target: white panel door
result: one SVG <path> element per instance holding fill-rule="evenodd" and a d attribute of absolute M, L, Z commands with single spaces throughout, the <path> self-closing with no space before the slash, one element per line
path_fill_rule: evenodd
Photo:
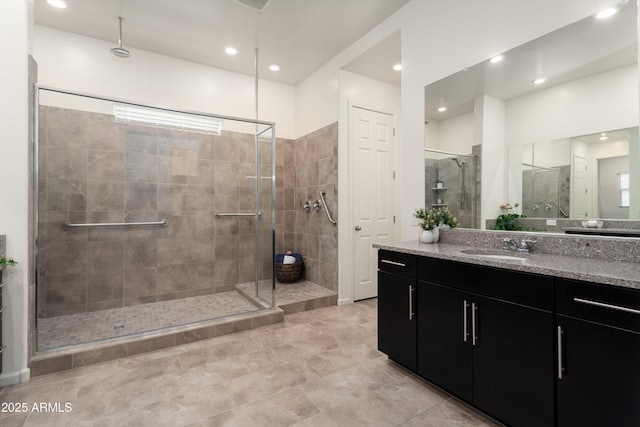
<path fill-rule="evenodd" d="M 354 301 L 370 298 L 377 296 L 377 250 L 371 246 L 375 243 L 393 242 L 393 206 L 393 116 L 388 114 L 351 106 L 350 111 L 349 129 L 350 147 L 350 183 L 353 211 L 354 239 L 353 243 L 354 253 L 353 259 Z"/>

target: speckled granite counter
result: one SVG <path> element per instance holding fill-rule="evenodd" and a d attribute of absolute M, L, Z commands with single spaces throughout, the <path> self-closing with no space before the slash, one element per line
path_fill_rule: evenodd
<path fill-rule="evenodd" d="M 584 281 L 611 285 L 629 288 L 640 289 L 640 263 L 551 254 L 537 253 L 520 253 L 512 251 L 504 251 L 505 255 L 522 258 L 526 261 L 507 260 L 483 258 L 473 255 L 464 254 L 460 250 L 479 249 L 488 249 L 484 247 L 447 243 L 425 244 L 414 241 L 390 245 L 373 245 L 377 248 L 404 253 L 481 265 L 491 266 L 526 272 Z"/>

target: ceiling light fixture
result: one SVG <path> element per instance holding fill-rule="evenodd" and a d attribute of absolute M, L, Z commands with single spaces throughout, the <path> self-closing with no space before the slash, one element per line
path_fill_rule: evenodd
<path fill-rule="evenodd" d="M 67 7 L 66 1 L 64 0 L 47 0 L 47 3 L 52 6 L 54 7 L 63 9 Z"/>
<path fill-rule="evenodd" d="M 164 128 L 184 130 L 216 135 L 221 135 L 222 121 L 209 117 L 186 114 L 127 105 L 114 105 L 114 115 L 118 123 L 139 123 Z"/>
<path fill-rule="evenodd" d="M 608 135 L 607 137 L 606 133 L 602 133 L 599 139 L 605 141 L 603 140 L 607 140 L 608 139 Z"/>
<path fill-rule="evenodd" d="M 546 79 L 541 77 L 534 80 L 531 82 L 535 85 L 540 85 L 546 82 Z"/>
<path fill-rule="evenodd" d="M 229 55 L 236 55 L 238 52 L 236 48 L 231 46 L 225 48 L 225 52 Z"/>
<path fill-rule="evenodd" d="M 280 70 L 280 66 L 277 64 L 274 63 L 269 65 L 269 70 L 274 71 L 278 71 Z"/>
<path fill-rule="evenodd" d="M 397 63 L 393 65 L 393 70 L 397 71 L 401 71 L 402 69 L 402 65 L 401 63 Z"/>
<path fill-rule="evenodd" d="M 490 59 L 491 64 L 492 63 L 496 63 L 500 62 L 504 59 L 504 55 L 498 55 Z"/>
<path fill-rule="evenodd" d="M 595 18 L 601 20 L 606 19 L 611 17 L 617 13 L 618 9 L 617 7 L 611 7 L 602 10 L 595 15 Z"/>
<path fill-rule="evenodd" d="M 442 106 L 438 108 L 438 112 L 443 112 L 447 111 L 447 108 L 444 106 Z"/>

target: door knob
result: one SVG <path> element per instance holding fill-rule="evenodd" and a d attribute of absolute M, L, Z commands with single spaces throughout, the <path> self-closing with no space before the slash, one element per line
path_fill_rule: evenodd
<path fill-rule="evenodd" d="M 356 228 L 355 229 L 356 231 L 360 231 L 361 229 L 362 228 L 358 225 L 354 227 Z"/>

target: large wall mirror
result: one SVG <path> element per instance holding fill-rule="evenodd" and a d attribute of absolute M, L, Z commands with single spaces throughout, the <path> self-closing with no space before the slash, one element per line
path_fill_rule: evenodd
<path fill-rule="evenodd" d="M 486 164 L 482 159 L 483 145 L 495 142 L 486 140 L 488 134 L 504 140 L 505 168 L 491 173 L 504 173 L 507 185 L 505 202 L 520 204 L 518 212 L 532 218 L 615 218 L 640 219 L 640 159 L 638 89 L 637 8 L 634 1 L 619 6 L 616 14 L 607 19 L 586 18 L 485 61 L 425 87 L 425 164 L 427 169 L 444 156 L 466 159 L 468 164 L 478 161 L 478 172 Z M 479 205 L 487 202 L 489 196 L 468 190 L 471 201 Z M 429 181 L 425 185 L 427 201 L 433 196 L 433 187 Z M 464 225 L 473 228 L 483 228 L 477 220 Z M 453 197 L 460 191 L 451 191 Z"/>

